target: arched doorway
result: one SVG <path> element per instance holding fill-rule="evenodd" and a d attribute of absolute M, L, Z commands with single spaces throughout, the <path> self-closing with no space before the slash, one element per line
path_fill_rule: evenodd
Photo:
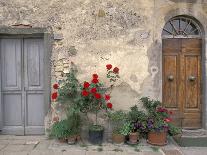
<path fill-rule="evenodd" d="M 202 81 L 201 56 L 202 47 L 201 30 L 199 26 L 194 19 L 184 16 L 176 16 L 168 21 L 165 25 L 163 29 L 162 36 L 162 53 L 163 71 L 162 75 L 163 79 L 163 100 L 164 106 L 174 112 L 174 119 L 175 123 L 183 128 L 191 128 L 193 129 L 202 127 L 202 103 L 201 96 L 202 92 L 201 85 Z"/>

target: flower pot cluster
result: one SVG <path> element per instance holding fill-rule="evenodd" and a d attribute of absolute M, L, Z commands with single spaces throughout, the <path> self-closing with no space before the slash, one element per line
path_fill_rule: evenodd
<path fill-rule="evenodd" d="M 136 144 L 139 142 L 140 138 L 146 138 L 148 143 L 161 146 L 167 144 L 167 136 L 173 136 L 181 133 L 181 129 L 175 126 L 173 123 L 171 118 L 172 112 L 166 109 L 161 106 L 161 102 L 153 100 L 151 100 L 147 97 L 142 97 L 141 101 L 144 107 L 144 109 L 139 109 L 137 105 L 133 106 L 132 106 L 128 112 L 120 111 L 114 111 L 110 113 L 109 112 L 109 117 L 113 125 L 113 129 L 112 140 L 115 143 L 123 143 L 125 142 L 129 144 Z"/>
<path fill-rule="evenodd" d="M 54 118 L 54 123 L 51 128 L 50 136 L 60 140 L 69 144 L 75 144 L 81 138 L 80 135 L 82 125 L 82 121 L 80 115 L 86 115 L 86 117 L 89 112 L 95 114 L 95 121 L 89 123 L 88 131 L 89 137 L 88 141 L 93 144 L 100 144 L 103 142 L 104 132 L 104 127 L 98 123 L 98 113 L 105 113 L 107 117 L 108 117 L 113 128 L 112 137 L 113 143 L 119 144 L 126 143 L 131 144 L 135 144 L 139 143 L 140 138 L 146 138 L 148 143 L 155 145 L 163 145 L 167 144 L 167 135 L 172 136 L 181 133 L 181 129 L 173 125 L 171 118 L 172 112 L 166 109 L 161 106 L 161 102 L 157 101 L 144 97 L 140 99 L 143 105 L 144 109 L 139 109 L 139 106 L 136 105 L 131 107 L 128 111 L 121 111 L 123 110 L 116 111 L 113 109 L 113 105 L 110 101 L 111 97 L 110 92 L 113 88 L 114 84 L 119 78 L 119 67 L 114 67 L 109 63 L 106 67 L 107 72 L 106 76 L 112 84 L 107 88 L 100 80 L 98 74 L 94 73 L 91 77 L 91 81 L 85 81 L 81 83 L 77 80 L 76 75 L 77 71 L 74 66 L 72 66 L 70 72 L 66 74 L 65 79 L 56 84 L 53 85 L 54 92 L 52 93 L 51 97 L 54 102 L 56 102 L 64 107 L 66 114 L 66 118 L 64 119 Z"/>

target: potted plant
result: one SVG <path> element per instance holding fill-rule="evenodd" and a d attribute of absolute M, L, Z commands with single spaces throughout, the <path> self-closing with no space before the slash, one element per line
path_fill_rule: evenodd
<path fill-rule="evenodd" d="M 121 110 L 113 112 L 112 112 L 108 114 L 108 116 L 111 122 L 112 122 L 113 128 L 112 137 L 112 141 L 117 144 L 119 144 L 124 143 L 125 139 L 125 135 L 122 134 L 123 126 L 126 121 L 127 116 L 125 112 Z"/>
<path fill-rule="evenodd" d="M 104 84 L 99 81 L 99 77 L 97 74 L 93 74 L 92 77 L 91 82 L 89 82 L 85 81 L 81 87 L 81 91 L 82 89 L 78 102 L 78 107 L 80 107 L 80 111 L 87 114 L 88 113 L 95 113 L 95 123 L 91 123 L 93 124 L 89 127 L 89 141 L 93 144 L 101 144 L 103 140 L 104 127 L 98 124 L 98 114 L 100 111 L 105 112 L 111 109 L 112 109 L 112 103 L 110 103 L 110 94 L 107 94 L 107 89 L 104 85 Z M 112 71 L 112 66 L 113 65 L 109 64 L 107 66 L 106 64 L 107 72 L 107 78 L 109 78 L 111 82 L 114 82 L 120 77 L 118 76 L 119 70 L 116 66 Z M 113 75 L 112 73 L 113 71 Z"/>
<path fill-rule="evenodd" d="M 55 123 L 52 127 L 51 134 L 51 136 L 54 135 L 53 138 L 58 136 L 53 134 L 55 133 L 57 129 L 61 132 L 64 133 L 64 139 L 67 139 L 69 144 L 74 144 L 80 136 L 81 121 L 79 113 L 80 113 L 80 109 L 77 103 L 77 99 L 80 91 L 80 85 L 76 77 L 77 70 L 76 69 L 73 63 L 71 65 L 70 72 L 65 74 L 65 75 L 64 79 L 53 85 L 53 89 L 55 90 L 52 94 L 51 96 L 52 100 L 56 103 L 57 100 L 58 104 L 53 104 L 53 105 L 57 105 L 61 104 L 63 109 L 66 116 L 67 117 L 59 122 L 59 117 L 57 116 L 53 119 Z"/>
<path fill-rule="evenodd" d="M 131 107 L 129 112 L 128 113 L 128 119 L 131 123 L 131 130 L 129 134 L 129 139 L 128 143 L 133 144 L 134 144 L 138 143 L 139 139 L 139 134 L 143 133 L 145 131 L 146 127 L 146 115 L 143 111 L 139 110 L 137 105 Z"/>
<path fill-rule="evenodd" d="M 68 144 L 75 144 L 78 140 L 80 135 L 81 125 L 81 119 L 79 113 L 73 112 L 70 115 L 69 113 L 67 117 L 68 123 L 68 127 L 69 133 L 67 137 Z"/>
<path fill-rule="evenodd" d="M 67 140 L 67 138 L 69 134 L 68 125 L 67 120 L 60 120 L 62 121 L 55 122 L 52 126 L 51 128 L 49 137 L 53 138 L 57 138 L 60 142 L 66 142 Z"/>
<path fill-rule="evenodd" d="M 100 111 L 104 111 L 103 112 L 109 109 L 112 109 L 112 105 L 109 101 L 110 99 L 110 95 L 106 94 L 105 95 L 106 91 L 103 84 L 99 82 L 98 76 L 97 74 L 93 74 L 91 83 L 87 82 L 84 82 L 78 103 L 79 103 L 80 111 L 87 114 L 88 113 L 95 113 L 95 123 L 90 126 L 89 129 L 89 141 L 93 144 L 101 144 L 103 140 L 104 127 L 98 124 L 98 114 Z"/>
<path fill-rule="evenodd" d="M 169 116 L 173 113 L 172 112 L 167 110 L 167 109 L 162 107 L 160 101 L 151 100 L 147 97 L 143 97 L 145 98 L 141 98 L 141 100 L 143 103 L 143 104 L 147 111 L 147 124 L 148 136 L 148 140 L 147 138 L 148 143 L 155 145 L 161 145 L 159 146 L 166 145 L 167 143 L 167 136 L 168 134 L 172 135 L 176 134 L 180 131 L 178 127 L 177 127 L 172 124 L 172 120 Z"/>

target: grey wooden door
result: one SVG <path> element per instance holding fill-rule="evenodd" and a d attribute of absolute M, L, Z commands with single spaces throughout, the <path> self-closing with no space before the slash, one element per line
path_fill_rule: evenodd
<path fill-rule="evenodd" d="M 44 134 L 44 118 L 45 114 L 44 97 L 44 85 L 43 81 L 44 77 L 43 64 L 44 60 L 43 41 L 42 39 L 1 39 L 1 103 L 1 119 L 2 133 L 5 134 L 26 135 L 39 134 Z"/>

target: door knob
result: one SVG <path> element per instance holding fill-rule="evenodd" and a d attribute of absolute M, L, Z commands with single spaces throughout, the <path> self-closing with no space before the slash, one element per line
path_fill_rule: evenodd
<path fill-rule="evenodd" d="M 191 81 L 195 81 L 196 77 L 191 75 L 191 76 L 188 77 L 188 80 Z"/>
<path fill-rule="evenodd" d="M 174 76 L 172 75 L 170 75 L 166 78 L 168 78 L 168 81 L 173 81 L 174 80 Z"/>

